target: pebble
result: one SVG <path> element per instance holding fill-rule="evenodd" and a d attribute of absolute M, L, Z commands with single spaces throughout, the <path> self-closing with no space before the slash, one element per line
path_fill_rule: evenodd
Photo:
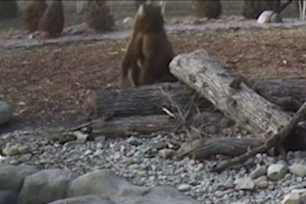
<path fill-rule="evenodd" d="M 136 164 L 131 164 L 130 166 L 129 164 L 129 169 L 133 170 L 137 170 L 141 168 L 140 165 Z"/>
<path fill-rule="evenodd" d="M 255 188 L 255 184 L 253 180 L 251 179 L 253 178 L 247 177 L 241 177 L 243 178 L 239 178 L 234 182 L 235 184 L 235 189 L 238 190 L 251 190 Z"/>
<path fill-rule="evenodd" d="M 178 186 L 177 189 L 181 191 L 186 191 L 190 189 L 192 187 L 188 184 L 182 184 Z"/>
<path fill-rule="evenodd" d="M 5 147 L 2 151 L 4 155 L 8 156 L 12 156 L 17 155 L 19 154 L 18 147 L 19 147 L 17 144 L 15 145 Z"/>
<path fill-rule="evenodd" d="M 177 152 L 171 149 L 161 149 L 163 150 L 159 150 L 159 156 L 162 158 L 167 159 L 172 158 L 175 154 Z"/>
<path fill-rule="evenodd" d="M 46 143 L 43 137 L 39 137 L 26 133 L 19 132 L 10 134 L 0 138 L 0 146 L 5 146 L 5 144 L 20 144 L 28 146 L 30 153 L 10 157 L 0 162 L 22 165 L 34 165 L 40 168 L 53 168 L 70 169 L 81 174 L 96 169 L 108 168 L 123 177 L 138 185 L 150 186 L 163 185 L 176 186 L 177 189 L 197 199 L 203 203 L 219 203 L 230 204 L 236 202 L 240 202 L 249 201 L 250 194 L 249 190 L 257 189 L 257 191 L 251 191 L 254 198 L 254 203 L 281 203 L 285 195 L 289 194 L 294 189 L 305 189 L 302 184 L 304 181 L 303 177 L 298 177 L 292 174 L 288 169 L 282 179 L 274 181 L 270 181 L 268 175 L 268 168 L 274 165 L 285 165 L 280 163 L 272 164 L 264 159 L 260 162 L 260 166 L 253 166 L 249 174 L 249 169 L 242 167 L 235 169 L 230 169 L 218 174 L 210 172 L 210 167 L 220 161 L 209 159 L 201 162 L 187 158 L 181 160 L 177 160 L 165 155 L 169 152 L 172 154 L 176 151 L 169 148 L 168 144 L 163 141 L 172 137 L 166 135 L 161 137 L 141 138 L 143 139 L 135 138 L 142 143 L 135 146 L 126 141 L 132 137 L 113 140 L 107 138 L 103 141 L 90 141 L 78 143 L 73 143 L 61 145 L 57 145 Z M 305 163 L 306 153 L 299 152 L 290 154 L 288 160 L 297 164 L 301 164 Z M 150 151 L 155 148 L 158 151 Z M 266 155 L 261 155 L 259 159 L 264 156 Z"/>
<path fill-rule="evenodd" d="M 156 142 L 151 145 L 151 149 L 158 150 L 156 151 L 163 149 L 168 148 L 168 144 L 166 142 L 162 141 L 157 141 L 159 142 Z"/>
<path fill-rule="evenodd" d="M 29 152 L 30 151 L 28 146 L 26 145 L 20 145 L 18 148 L 19 155 L 20 154 L 25 154 Z"/>
<path fill-rule="evenodd" d="M 267 189 L 269 186 L 269 181 L 267 180 L 258 180 L 260 181 L 255 181 L 256 185 L 259 189 Z"/>
<path fill-rule="evenodd" d="M 281 203 L 282 204 L 300 204 L 300 194 L 295 192 L 296 193 L 290 193 L 286 195 Z"/>
<path fill-rule="evenodd" d="M 275 181 L 280 180 L 285 176 L 288 171 L 288 169 L 287 165 L 281 162 L 278 162 L 280 163 L 270 165 L 267 170 L 267 176 L 270 180 L 274 180 Z"/>
<path fill-rule="evenodd" d="M 128 143 L 135 146 L 138 146 L 142 144 L 142 141 L 139 139 L 133 136 L 131 138 L 130 136 L 127 140 Z"/>
<path fill-rule="evenodd" d="M 95 156 L 99 156 L 103 155 L 103 152 L 105 152 L 101 149 L 97 149 L 94 153 L 93 155 Z"/>
<path fill-rule="evenodd" d="M 257 166 L 255 170 L 254 170 L 248 175 L 253 179 L 255 179 L 264 175 L 266 175 L 267 171 L 267 167 L 265 166 Z"/>
<path fill-rule="evenodd" d="M 92 151 L 91 150 L 87 150 L 84 152 L 84 156 L 85 154 L 87 156 L 92 154 Z"/>
<path fill-rule="evenodd" d="M 289 168 L 289 172 L 294 175 L 297 176 L 302 177 L 306 176 L 306 166 L 302 164 L 292 164 Z"/>

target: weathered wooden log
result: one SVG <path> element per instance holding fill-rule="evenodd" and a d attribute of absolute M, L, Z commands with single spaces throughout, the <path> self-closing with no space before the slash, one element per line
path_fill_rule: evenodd
<path fill-rule="evenodd" d="M 204 111 L 211 108 L 212 104 L 203 97 L 199 97 L 197 93 L 186 85 L 181 83 L 163 83 L 135 88 L 111 89 L 99 90 L 95 93 L 95 95 L 93 111 L 95 116 L 98 117 L 109 114 L 120 117 L 129 116 L 142 116 L 159 114 L 163 114 L 162 107 L 166 107 L 173 111 L 176 111 L 172 106 L 171 100 L 183 109 L 189 107 L 189 111 L 195 111 L 197 110 Z M 306 100 L 306 79 L 255 79 L 250 81 L 253 85 L 252 87 L 263 96 L 267 96 L 279 98 L 292 97 L 301 103 Z M 279 104 L 274 101 L 273 103 Z"/>
<path fill-rule="evenodd" d="M 84 126 L 90 126 L 91 132 L 91 137 L 103 136 L 115 138 L 118 137 L 128 137 L 132 135 L 139 136 L 143 137 L 160 131 L 173 132 L 174 130 L 179 131 L 186 127 L 181 126 L 179 117 L 175 118 L 172 118 L 167 115 L 153 115 L 149 116 L 120 117 L 111 118 L 107 120 L 100 118 Z M 194 116 L 189 117 L 188 124 L 185 125 L 200 129 L 205 131 L 205 129 L 214 126 L 214 133 L 222 132 L 222 128 L 227 127 L 223 120 L 226 119 L 222 113 L 218 112 L 201 112 L 203 113 L 192 115 Z M 81 126 L 72 131 L 81 130 L 83 126 Z M 208 133 L 213 134 L 212 132 L 207 131 Z"/>
<path fill-rule="evenodd" d="M 168 116 L 158 115 L 153 115 L 151 116 L 147 116 L 114 118 L 109 120 L 97 119 L 92 126 L 91 124 L 92 130 L 91 137 L 103 136 L 115 138 L 122 137 L 128 137 L 132 135 L 136 136 L 140 133 L 142 137 L 143 136 L 149 135 L 155 132 L 162 131 L 166 131 L 170 132 L 175 128 L 176 120 Z"/>
<path fill-rule="evenodd" d="M 290 137 L 295 136 L 295 130 L 299 122 L 303 119 L 306 114 L 306 102 L 305 102 L 291 119 L 289 123 L 278 132 L 278 134 L 274 135 L 269 138 L 268 138 L 267 142 L 257 147 L 250 151 L 247 151 L 243 154 L 238 157 L 232 159 L 228 161 L 220 163 L 215 167 L 212 170 L 216 172 L 220 172 L 231 166 L 244 162 L 249 158 L 256 155 L 257 153 L 261 153 L 264 152 L 273 147 L 280 148 L 282 149 L 282 143 Z M 286 159 L 286 155 L 284 151 L 282 151 L 282 156 L 285 161 Z M 303 129 L 305 134 L 305 129 L 304 129 L 300 127 L 301 131 Z"/>
<path fill-rule="evenodd" d="M 170 64 L 170 72 L 190 87 L 194 89 L 202 96 L 208 99 L 211 103 L 228 117 L 235 121 L 243 127 L 247 129 L 254 134 L 268 138 L 278 133 L 278 131 L 289 123 L 291 117 L 288 113 L 284 112 L 277 106 L 266 100 L 232 74 L 227 70 L 223 69 L 214 57 L 204 50 L 201 49 L 190 53 L 182 54 L 175 57 Z"/>
<path fill-rule="evenodd" d="M 257 147 L 265 143 L 262 140 L 258 139 L 244 138 L 240 139 L 236 138 L 214 138 L 212 139 L 198 140 L 190 142 L 186 142 L 182 144 L 180 148 L 177 150 L 177 154 L 178 158 L 189 156 L 193 159 L 201 160 L 205 159 L 210 156 L 214 156 L 217 154 L 229 156 L 236 156 L 240 155 L 244 153 L 251 147 Z"/>

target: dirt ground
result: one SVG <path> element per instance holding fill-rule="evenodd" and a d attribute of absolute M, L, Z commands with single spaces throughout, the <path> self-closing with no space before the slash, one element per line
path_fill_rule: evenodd
<path fill-rule="evenodd" d="M 48 45 L 37 47 L 26 47 L 13 50 L 4 50 L 0 52 L 0 63 L 0 100 L 6 101 L 12 105 L 16 115 L 34 123 L 51 124 L 55 122 L 75 123 L 81 121 L 90 111 L 89 105 L 95 90 L 111 87 L 118 87 L 120 69 L 119 65 L 128 39 L 118 39 L 116 40 L 105 40 L 96 42 L 82 42 Z M 306 57 L 305 53 L 306 47 L 306 32 L 302 30 L 291 31 L 282 29 L 272 29 L 245 33 L 225 32 L 210 34 L 197 31 L 191 32 L 182 32 L 178 34 L 168 34 L 176 54 L 193 51 L 200 48 L 204 48 L 216 56 L 224 68 L 229 68 L 238 74 L 253 78 L 273 78 L 306 77 L 305 63 Z M 7 36 L 8 29 L 2 30 L 3 36 Z M 13 28 L 9 32 L 17 29 Z"/>
<path fill-rule="evenodd" d="M 1 60 L 0 75 L 3 76 L 0 81 L 0 100 L 4 100 L 12 104 L 17 114 L 22 117 L 37 116 L 55 120 L 74 120 L 88 112 L 88 102 L 95 90 L 107 87 L 118 87 L 120 64 L 123 53 L 122 49 L 126 46 L 127 39 L 111 40 L 98 42 L 54 45 L 32 48 L 13 50 L 1 54 Z M 277 30 L 273 31 L 260 31 L 255 33 L 258 35 L 248 34 L 210 34 L 198 36 L 193 33 L 187 34 L 169 35 L 176 54 L 192 51 L 199 48 L 203 48 L 217 56 L 223 66 L 230 68 L 236 73 L 249 77 L 268 78 L 281 77 L 285 78 L 292 77 L 306 77 L 305 64 L 306 57 L 304 52 L 306 48 L 305 40 L 306 34 L 302 32 L 295 32 L 289 37 L 286 31 Z"/>

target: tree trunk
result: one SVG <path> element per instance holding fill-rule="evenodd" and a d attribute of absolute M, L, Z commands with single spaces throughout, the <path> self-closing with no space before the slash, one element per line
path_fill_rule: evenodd
<path fill-rule="evenodd" d="M 132 135 L 136 135 L 140 134 L 142 136 L 151 134 L 155 132 L 162 131 L 166 131 L 171 132 L 175 128 L 176 120 L 168 116 L 156 115 L 151 116 L 137 117 L 129 117 L 117 118 L 108 120 L 100 119 L 96 120 L 92 126 L 92 131 L 91 137 L 103 136 L 115 138 L 122 137 L 128 137 Z"/>
<path fill-rule="evenodd" d="M 162 107 L 166 107 L 175 113 L 175 107 L 173 107 L 174 103 L 183 109 L 189 108 L 188 111 L 193 112 L 198 111 L 196 110 L 204 111 L 212 108 L 212 104 L 203 97 L 199 97 L 197 93 L 186 85 L 181 83 L 163 83 L 135 88 L 111 89 L 100 90 L 95 93 L 94 105 L 93 110 L 94 108 L 95 117 L 100 117 L 104 115 L 113 114 L 111 115 L 120 117 L 129 116 L 141 116 L 163 114 Z M 252 88 L 262 95 L 267 97 L 267 99 L 271 101 L 271 97 L 278 98 L 283 98 L 292 97 L 301 103 L 306 100 L 306 79 L 256 79 L 249 82 L 253 84 Z M 289 104 L 288 108 L 295 107 Z M 272 102 L 281 105 L 280 103 L 274 101 Z M 299 108 L 295 108 L 291 111 L 295 111 Z"/>
<path fill-rule="evenodd" d="M 175 57 L 170 64 L 170 72 L 179 79 L 198 92 L 202 96 L 208 99 L 217 108 L 227 116 L 254 134 L 267 138 L 278 133 L 280 129 L 288 124 L 291 118 L 289 114 L 284 112 L 277 106 L 268 101 L 259 95 L 239 79 L 235 78 L 228 70 L 224 70 L 219 64 L 216 59 L 209 54 L 205 50 L 201 49 L 191 53 L 185 54 L 181 54 Z"/>
<path fill-rule="evenodd" d="M 244 0 L 244 3 L 242 9 L 242 14 L 245 18 L 252 19 L 257 19 L 260 14 L 265 10 L 273 10 L 280 7 L 280 1 L 278 0 Z"/>
<path fill-rule="evenodd" d="M 220 0 L 194 0 L 193 5 L 195 10 L 198 17 L 205 17 L 211 19 L 215 19 L 219 18 L 222 13 L 222 5 Z"/>
<path fill-rule="evenodd" d="M 16 18 L 18 15 L 18 6 L 16 2 L 16 0 L 7 0 L 5 1 L 0 1 L 0 20 L 7 20 Z"/>

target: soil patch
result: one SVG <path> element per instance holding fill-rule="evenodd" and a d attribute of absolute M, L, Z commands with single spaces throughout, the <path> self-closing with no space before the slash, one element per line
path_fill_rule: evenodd
<path fill-rule="evenodd" d="M 10 103 L 19 117 L 25 118 L 32 117 L 45 118 L 45 122 L 59 121 L 68 122 L 80 121 L 89 113 L 91 100 L 93 91 L 108 87 L 117 87 L 120 74 L 119 64 L 128 39 L 119 39 L 117 40 L 107 40 L 96 42 L 80 42 L 71 44 L 60 44 L 3 51 L 0 56 L 1 60 L 0 74 L 2 77 L 0 81 L 0 100 L 4 100 Z M 203 48 L 217 56 L 223 66 L 234 70 L 234 72 L 252 78 L 272 78 L 305 77 L 305 63 L 306 57 L 304 53 L 306 46 L 304 42 L 306 35 L 304 31 L 275 29 L 257 31 L 253 33 L 237 34 L 239 33 L 205 34 L 194 31 L 190 33 L 171 34 L 170 38 L 176 53 L 190 52 L 196 49 Z"/>

